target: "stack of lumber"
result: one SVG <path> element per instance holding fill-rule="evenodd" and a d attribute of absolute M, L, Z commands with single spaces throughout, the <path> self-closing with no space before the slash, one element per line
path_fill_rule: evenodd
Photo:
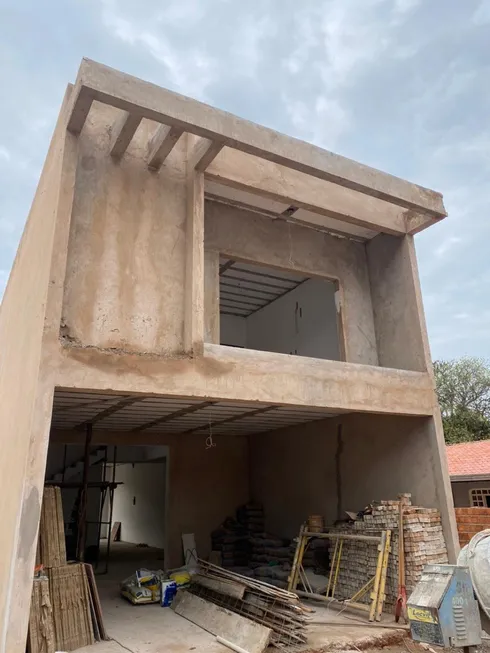
<path fill-rule="evenodd" d="M 90 605 L 90 598 L 87 577 L 83 563 L 75 563 L 57 567 L 53 567 L 48 570 L 50 596 L 53 609 L 53 615 L 55 635 L 57 650 L 64 651 L 71 651 L 94 643 L 94 638 Z"/>
<path fill-rule="evenodd" d="M 296 594 L 292 593 L 256 579 L 240 575 L 218 566 L 199 560 L 200 573 L 193 576 L 190 591 L 194 595 L 254 622 L 270 630 L 270 643 L 277 646 L 292 646 L 306 643 L 306 631 L 307 619 L 306 614 Z"/>
<path fill-rule="evenodd" d="M 44 489 L 41 512 L 39 536 L 38 556 L 39 562 L 43 564 L 45 568 L 56 567 L 61 566 L 66 564 L 66 552 L 63 513 L 60 488 L 53 486 L 46 486 Z"/>
<path fill-rule="evenodd" d="M 67 564 L 60 488 L 47 485 L 44 489 L 36 563 L 40 565 L 46 575 L 34 579 L 31 606 L 28 641 L 31 653 L 52 653 L 56 650 L 63 651 L 71 651 L 81 647 L 93 644 L 95 639 L 107 639 L 103 624 L 99 600 L 92 568 L 82 563 Z"/>
<path fill-rule="evenodd" d="M 28 653 L 56 653 L 53 614 L 49 590 L 49 580 L 45 577 L 34 578 L 32 593 L 27 646 Z"/>

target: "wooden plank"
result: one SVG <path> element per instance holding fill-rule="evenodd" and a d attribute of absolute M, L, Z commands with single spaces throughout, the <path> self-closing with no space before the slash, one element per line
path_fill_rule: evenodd
<path fill-rule="evenodd" d="M 203 574 L 194 574 L 192 577 L 192 582 L 217 592 L 234 598 L 243 599 L 245 594 L 246 588 L 244 585 L 225 579 L 210 578 Z"/>
<path fill-rule="evenodd" d="M 49 582 L 47 578 L 35 578 L 33 582 L 31 603 L 29 621 L 29 626 L 27 643 L 29 653 L 55 653 L 55 640 L 53 616 L 53 612 L 49 592 Z"/>
<path fill-rule="evenodd" d="M 219 140 L 228 146 L 305 173 L 398 205 L 419 210 L 437 217 L 446 217 L 441 194 L 401 179 L 315 146 L 237 117 L 228 113 L 87 59 L 82 59 L 74 90 L 74 105 L 67 129 L 78 134 L 83 127 L 87 97 L 129 111 L 135 111 L 146 118 L 169 125 L 211 140 Z"/>
<path fill-rule="evenodd" d="M 71 651 L 94 643 L 94 638 L 87 581 L 84 567 L 82 563 L 77 563 L 58 567 L 54 567 L 48 570 L 50 594 L 52 605 L 56 645 L 58 651 Z"/>
<path fill-rule="evenodd" d="M 137 129 L 141 122 L 141 116 L 126 112 L 120 115 L 112 127 L 110 151 L 112 157 L 119 158 L 124 154 L 130 143 Z"/>
<path fill-rule="evenodd" d="M 179 591 L 171 607 L 178 614 L 216 636 L 220 636 L 236 645 L 244 648 L 250 653 L 262 653 L 267 647 L 271 638 L 272 630 L 226 609 L 205 600 L 186 591 Z"/>
<path fill-rule="evenodd" d="M 155 133 L 148 147 L 148 167 L 155 171 L 159 170 L 161 166 L 172 150 L 179 139 L 183 135 L 183 130 L 178 128 L 161 125 Z"/>
<path fill-rule="evenodd" d="M 122 522 L 117 521 L 113 524 L 110 535 L 110 540 L 111 542 L 115 542 L 116 540 L 120 539 L 121 523 Z"/>
<path fill-rule="evenodd" d="M 39 533 L 39 552 L 40 562 L 47 568 L 54 567 L 58 567 L 66 564 L 66 552 L 61 492 L 60 488 L 56 486 L 45 486 L 43 494 Z"/>
<path fill-rule="evenodd" d="M 91 597 L 94 609 L 95 616 L 97 623 L 97 627 L 100 635 L 100 639 L 106 641 L 110 639 L 105 628 L 103 617 L 101 604 L 93 568 L 91 564 L 85 563 L 85 569 L 88 583 L 88 587 Z"/>

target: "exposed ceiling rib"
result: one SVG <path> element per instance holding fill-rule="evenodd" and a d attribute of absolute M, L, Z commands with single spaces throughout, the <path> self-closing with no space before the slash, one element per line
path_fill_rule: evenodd
<path fill-rule="evenodd" d="M 225 420 L 220 420 L 203 425 L 185 432 L 187 434 L 195 433 L 195 432 L 220 426 L 234 422 L 235 422 L 244 418 L 257 415 L 262 414 L 269 411 L 274 410 L 275 406 L 265 406 L 267 407 L 260 408 L 256 410 L 250 411 L 224 419 Z"/>
<path fill-rule="evenodd" d="M 266 268 L 252 264 L 240 263 L 222 258 L 220 268 L 220 313 L 224 315 L 232 315 L 240 317 L 247 317 L 259 311 L 286 294 L 294 290 L 310 278 L 306 276 L 287 272 L 277 271 L 272 268 Z"/>
<path fill-rule="evenodd" d="M 144 399 L 140 396 L 127 396 L 117 403 L 109 407 L 85 421 L 80 424 L 79 427 L 80 429 L 89 424 L 93 424 L 100 421 L 104 419 L 125 407 L 133 404 Z"/>
<path fill-rule="evenodd" d="M 216 402 L 208 401 L 191 406 L 183 408 L 173 413 L 161 417 L 151 421 L 136 428 L 132 429 L 133 432 L 139 432 L 170 421 L 178 418 L 184 415 L 187 415 L 200 410 L 206 407 L 214 404 Z"/>

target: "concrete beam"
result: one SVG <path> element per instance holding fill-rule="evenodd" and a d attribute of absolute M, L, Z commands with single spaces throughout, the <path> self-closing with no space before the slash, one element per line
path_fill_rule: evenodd
<path fill-rule="evenodd" d="M 188 133 L 187 141 L 186 181 L 187 187 L 186 244 L 185 279 L 184 334 L 184 349 L 186 353 L 193 355 L 202 355 L 204 339 L 204 218 L 204 177 L 202 172 L 197 171 L 194 167 L 195 137 Z"/>
<path fill-rule="evenodd" d="M 125 153 L 137 129 L 141 122 L 141 116 L 136 115 L 126 112 L 124 112 L 115 122 L 112 128 L 110 151 L 112 157 L 119 158 Z"/>
<path fill-rule="evenodd" d="M 223 143 L 218 142 L 207 139 L 201 139 L 201 140 L 196 147 L 195 155 L 195 170 L 203 173 L 225 146 Z"/>
<path fill-rule="evenodd" d="M 184 131 L 178 128 L 161 125 L 155 133 L 148 146 L 148 167 L 155 171 L 159 170 L 161 166 L 172 150 Z"/>
<path fill-rule="evenodd" d="M 344 221 L 368 229 L 394 235 L 406 235 L 409 216 L 418 216 L 419 231 L 435 221 L 430 217 L 366 195 L 285 167 L 226 147 L 212 162 L 205 171 L 205 178 L 233 188 L 256 194 L 279 202 L 288 203 L 313 213 L 307 221 L 298 218 L 293 214 L 287 218 L 290 221 L 328 231 L 322 216 Z"/>
<path fill-rule="evenodd" d="M 80 133 L 87 114 L 87 103 L 92 99 L 129 111 L 133 111 L 146 118 L 169 125 L 211 140 L 219 140 L 228 146 L 299 171 L 401 206 L 439 217 L 446 216 L 441 194 L 374 169 L 307 143 L 239 118 L 233 115 L 97 63 L 83 58 L 75 86 L 73 109 L 68 128 L 72 133 Z"/>
<path fill-rule="evenodd" d="M 404 415 L 432 415 L 435 409 L 435 395 L 430 374 L 348 363 L 242 349 L 205 343 L 202 357 L 167 358 L 106 352 L 88 348 L 62 347 L 56 386 L 64 389 L 95 390 L 125 393 L 129 392 L 214 400 L 255 402 L 282 405 L 328 408 L 330 412 L 347 412 L 390 413 Z"/>

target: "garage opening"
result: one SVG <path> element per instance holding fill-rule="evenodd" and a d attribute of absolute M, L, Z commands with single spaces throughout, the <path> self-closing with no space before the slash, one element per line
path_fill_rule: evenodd
<path fill-rule="evenodd" d="M 327 408 L 182 398 L 56 390 L 45 487 L 59 486 L 62 494 L 66 560 L 44 559 L 40 554 L 54 588 L 56 576 L 78 566 L 66 561 L 92 568 L 107 634 L 129 650 L 177 650 L 178 647 L 221 653 L 222 646 L 206 627 L 206 615 L 201 625 L 183 619 L 181 613 L 161 608 L 161 583 L 179 579 L 178 597 L 191 595 L 204 602 L 206 610 L 229 607 L 235 620 L 248 611 L 247 600 L 214 592 L 224 581 L 236 590 L 263 582 L 279 591 L 290 589 L 299 535 L 305 526 L 311 534 L 297 576 L 300 601 L 309 601 L 301 592 L 313 592 L 322 596 L 322 602 L 307 602 L 320 622 L 337 621 L 333 626 L 310 627 L 306 622 L 287 630 L 285 638 L 295 650 L 315 650 L 345 642 L 346 632 L 352 638 L 352 618 L 359 622 L 349 648 L 377 631 L 367 624 L 366 612 L 374 601 L 369 593 L 360 599 L 361 608 L 334 602 L 349 600 L 375 576 L 379 560 L 378 542 L 388 556 L 386 583 L 381 596 L 384 627 L 378 635 L 390 639 L 396 632 L 389 629 L 397 596 L 397 554 L 389 554 L 388 530 L 391 537 L 391 552 L 397 552 L 396 532 L 402 495 L 408 512 L 406 566 L 413 585 L 421 558 L 432 564 L 448 562 L 430 455 L 427 454 L 432 420 L 422 417 L 383 416 L 363 413 L 340 414 Z M 81 557 L 72 521 L 80 522 L 80 488 L 85 485 L 88 492 L 85 518 L 88 528 Z M 84 652 L 110 653 L 113 642 L 102 642 Z M 112 506 L 100 503 L 103 489 L 114 494 Z M 193 575 L 198 557 L 205 582 Z M 284 633 L 276 632 L 273 642 L 285 645 Z M 337 557 L 335 543 L 343 540 L 342 558 Z M 335 588 L 329 584 L 333 568 L 337 570 Z M 227 635 L 245 632 L 238 626 Z M 134 605 L 143 596 L 147 605 Z M 86 439 L 92 437 L 87 458 Z"/>
<path fill-rule="evenodd" d="M 338 314 L 336 306 L 336 283 L 323 279 L 310 277 L 292 272 L 237 261 L 221 257 L 219 273 L 220 319 L 220 344 L 229 346 L 324 359 L 341 360 L 341 349 L 339 341 Z"/>

